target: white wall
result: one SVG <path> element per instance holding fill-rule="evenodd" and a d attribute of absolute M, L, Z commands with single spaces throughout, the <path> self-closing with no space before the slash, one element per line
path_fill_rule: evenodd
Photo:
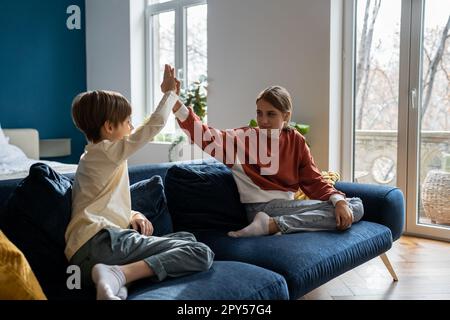
<path fill-rule="evenodd" d="M 130 165 L 135 165 L 151 163 L 160 163 L 169 162 L 169 149 L 170 145 L 162 143 L 149 143 L 131 157 L 129 158 L 128 163 Z"/>
<path fill-rule="evenodd" d="M 131 77 L 130 58 L 130 17 L 129 2 L 122 0 L 86 0 L 86 39 L 87 61 L 87 84 L 88 90 L 103 89 L 117 91 L 121 93 L 129 99 L 131 99 L 131 88 L 130 81 Z"/>
<path fill-rule="evenodd" d="M 134 123 L 142 119 L 145 107 L 145 0 L 86 0 L 86 39 L 87 61 L 87 84 L 88 90 L 100 89 L 117 91 L 123 94 L 133 104 L 133 117 Z"/>
<path fill-rule="evenodd" d="M 140 123 L 144 117 L 145 105 L 145 0 L 86 0 L 86 29 L 87 63 L 87 90 L 94 90 L 99 89 L 116 91 L 122 93 L 131 103 L 133 107 L 133 121 L 135 125 Z M 157 144 L 153 147 L 148 146 L 130 159 L 130 164 L 168 162 L 168 145 Z"/>
<path fill-rule="evenodd" d="M 250 118 L 255 117 L 255 98 L 260 91 L 269 85 L 276 84 L 286 87 L 292 95 L 294 104 L 293 121 L 310 124 L 312 132 L 307 135 L 316 163 L 320 169 L 328 169 L 329 161 L 330 132 L 329 127 L 330 89 L 330 0 L 279 0 L 275 1 L 263 0 L 208 0 L 208 74 L 210 86 L 208 100 L 208 120 L 211 125 L 221 128 L 237 127 L 247 123 Z"/>
<path fill-rule="evenodd" d="M 312 130 L 307 136 L 317 165 L 323 170 L 330 168 L 339 169 L 340 107 L 340 18 L 330 19 L 330 13 L 339 14 L 339 0 L 208 0 L 208 75 L 209 79 L 208 122 L 218 128 L 229 128 L 242 126 L 255 116 L 255 98 L 260 91 L 269 85 L 278 84 L 284 86 L 291 92 L 294 104 L 293 121 L 310 124 Z M 142 91 L 145 80 L 141 72 L 145 65 L 142 54 L 144 48 L 139 41 L 143 36 L 142 0 L 87 0 L 88 88 L 107 88 L 122 92 L 135 103 L 144 98 Z M 130 160 L 131 164 L 167 161 L 169 145 L 159 144 L 150 144 Z M 137 1 L 141 7 L 134 7 Z"/>

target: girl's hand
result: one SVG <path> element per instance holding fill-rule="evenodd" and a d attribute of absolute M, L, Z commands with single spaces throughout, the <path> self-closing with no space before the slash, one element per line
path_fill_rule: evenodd
<path fill-rule="evenodd" d="M 337 202 L 335 208 L 335 212 L 337 228 L 339 230 L 344 230 L 352 226 L 353 220 L 353 215 L 352 211 L 345 200 L 342 200 Z"/>
<path fill-rule="evenodd" d="M 169 91 L 176 91 L 177 89 L 177 81 L 175 77 L 175 70 L 171 66 L 166 64 L 165 67 L 164 73 L 163 80 L 161 84 L 161 90 L 164 94 L 165 93 Z"/>
<path fill-rule="evenodd" d="M 154 229 L 152 224 L 145 216 L 140 213 L 135 213 L 137 214 L 134 214 L 131 220 L 131 225 L 134 230 L 136 230 L 143 235 L 147 236 L 151 236 L 153 233 Z"/>
<path fill-rule="evenodd" d="M 175 113 L 182 107 L 182 105 L 180 101 L 179 101 L 177 101 L 174 106 L 172 110 L 174 114 Z"/>

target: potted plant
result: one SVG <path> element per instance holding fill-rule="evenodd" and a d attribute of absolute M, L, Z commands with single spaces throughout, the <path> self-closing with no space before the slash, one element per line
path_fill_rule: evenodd
<path fill-rule="evenodd" d="M 299 124 L 295 122 L 289 122 L 289 127 L 290 127 L 297 130 L 300 134 L 304 135 L 308 133 L 310 129 L 310 126 L 305 124 Z M 250 126 L 248 127 L 258 127 L 257 121 L 255 119 L 251 119 L 248 125 Z"/>
<path fill-rule="evenodd" d="M 192 106 L 194 113 L 196 113 L 201 120 L 204 121 L 206 116 L 207 102 L 207 80 L 206 76 L 202 75 L 199 80 L 193 83 L 186 89 L 181 91 L 180 97 L 183 102 L 186 106 Z"/>

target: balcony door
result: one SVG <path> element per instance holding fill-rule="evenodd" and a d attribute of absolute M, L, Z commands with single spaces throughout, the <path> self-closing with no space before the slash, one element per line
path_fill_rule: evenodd
<path fill-rule="evenodd" d="M 351 56 L 353 123 L 353 153 L 351 173 L 355 182 L 397 186 L 404 192 L 406 200 L 406 233 L 450 240 L 450 32 L 450 1 L 434 0 L 356 0 L 347 2 L 347 13 L 351 13 L 353 37 L 348 46 L 352 45 Z"/>
<path fill-rule="evenodd" d="M 404 115 L 405 119 L 403 126 L 408 128 L 409 133 L 404 141 L 408 144 L 407 161 L 407 227 L 406 231 L 413 234 L 424 235 L 450 240 L 450 31 L 450 1 L 434 0 L 417 0 L 410 2 L 406 2 L 404 10 L 406 16 L 410 12 L 410 35 L 409 102 L 409 113 Z"/>

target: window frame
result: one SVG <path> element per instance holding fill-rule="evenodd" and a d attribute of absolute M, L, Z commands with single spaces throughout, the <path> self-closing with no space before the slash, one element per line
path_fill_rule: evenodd
<path fill-rule="evenodd" d="M 397 136 L 397 185 L 402 191 L 405 197 L 405 219 L 404 234 L 429 238 L 439 240 L 450 241 L 448 228 L 440 225 L 429 225 L 419 222 L 418 212 L 419 201 L 420 149 L 420 117 L 419 112 L 421 104 L 422 69 L 423 24 L 424 20 L 423 16 L 426 0 L 401 0 L 400 46 L 399 77 L 399 107 Z M 354 91 L 355 67 L 354 63 L 356 46 L 355 32 L 356 14 L 355 9 L 357 0 L 344 0 L 344 28 L 343 99 L 343 119 L 342 142 L 343 147 L 342 168 L 344 180 L 353 181 L 354 171 L 354 145 L 355 141 L 354 128 L 354 106 L 355 102 Z"/>
<path fill-rule="evenodd" d="M 343 122 L 341 136 L 342 134 L 342 140 L 341 167 L 343 180 L 354 182 L 354 109 L 355 100 L 354 97 L 354 88 L 355 68 L 354 61 L 356 54 L 356 39 L 355 34 L 356 4 L 354 0 L 344 0 L 343 37 L 343 66 L 342 79 L 343 101 L 342 118 Z"/>
<path fill-rule="evenodd" d="M 187 79 L 187 9 L 194 6 L 203 5 L 207 4 L 207 0 L 174 0 L 162 3 L 154 4 L 150 4 L 150 0 L 147 0 L 145 16 L 146 60 L 146 114 L 153 112 L 156 105 L 154 87 L 154 73 L 160 70 L 154 70 L 154 52 L 153 48 L 154 40 L 154 35 L 151 28 L 153 24 L 153 16 L 166 12 L 175 11 L 175 69 L 177 73 L 177 77 L 182 81 L 182 89 L 186 89 Z"/>

